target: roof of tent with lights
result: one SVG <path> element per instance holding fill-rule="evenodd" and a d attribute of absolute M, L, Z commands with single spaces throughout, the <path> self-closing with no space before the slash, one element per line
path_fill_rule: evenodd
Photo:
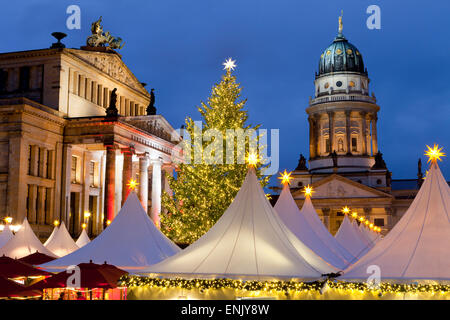
<path fill-rule="evenodd" d="M 76 242 L 77 246 L 81 248 L 82 247 L 89 243 L 92 240 L 90 240 L 88 235 L 87 234 L 86 229 L 83 228 L 82 232 L 81 233 Z"/>
<path fill-rule="evenodd" d="M 368 275 L 366 271 L 368 266 L 376 265 L 380 268 L 381 276 L 381 281 L 413 282 L 435 282 L 446 283 L 450 282 L 450 223 L 450 189 L 443 176 L 436 162 L 434 160 L 423 184 L 410 207 L 389 233 L 380 241 L 360 260 L 346 270 L 342 278 L 350 280 L 366 279 Z"/>
<path fill-rule="evenodd" d="M 251 168 L 248 172 L 242 186 L 231 204 L 222 216 L 210 230 L 199 239 L 181 252 L 155 265 L 143 269 L 138 273 L 151 275 L 174 276 L 186 278 L 200 278 L 209 279 L 213 278 L 264 279 L 286 278 L 319 279 L 323 273 L 337 272 L 337 270 L 316 254 L 297 238 L 283 223 L 267 199 L 255 174 L 255 170 Z"/>
<path fill-rule="evenodd" d="M 50 241 L 46 242 L 45 247 L 55 254 L 56 256 L 61 257 L 71 253 L 79 249 L 75 242 L 71 237 L 63 221 L 54 234 L 52 233 Z"/>
<path fill-rule="evenodd" d="M 76 251 L 61 258 L 39 266 L 47 270 L 54 271 L 63 269 L 71 265 L 76 265 L 80 263 L 87 263 L 91 260 L 95 263 L 102 264 L 106 262 L 123 269 L 131 270 L 137 267 L 150 265 L 161 261 L 181 250 L 181 249 L 164 235 L 160 231 L 150 219 L 142 207 L 135 192 L 131 192 L 123 206 L 118 214 L 109 226 L 98 236 L 90 242 Z"/>
<path fill-rule="evenodd" d="M 6 225 L 4 229 L 0 233 L 0 248 L 4 246 L 8 241 L 14 237 L 14 236 L 11 230 L 10 229 L 9 225 Z"/>
<path fill-rule="evenodd" d="M 343 270 L 356 259 L 353 255 L 346 250 L 329 232 L 321 221 L 311 201 L 310 196 L 306 196 L 302 209 L 300 211 L 290 191 L 289 185 L 285 184 L 274 208 L 285 225 L 305 244 L 325 260 L 337 268 Z"/>
<path fill-rule="evenodd" d="M 36 252 L 37 251 L 52 257 L 56 257 L 51 251 L 46 248 L 36 236 L 26 218 L 25 218 L 20 228 L 11 240 L 7 242 L 4 246 L 0 248 L 0 256 L 5 255 L 11 258 L 16 258 L 18 259 L 27 256 Z"/>
<path fill-rule="evenodd" d="M 372 247 L 366 238 L 362 236 L 362 235 L 355 222 L 351 223 L 347 215 L 345 215 L 340 227 L 338 231 L 335 236 L 336 240 L 358 259 L 368 252 L 368 250 Z"/>

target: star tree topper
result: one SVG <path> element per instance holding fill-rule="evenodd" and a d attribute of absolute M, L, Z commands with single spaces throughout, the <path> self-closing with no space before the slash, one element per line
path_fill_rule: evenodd
<path fill-rule="evenodd" d="M 224 66 L 224 70 L 231 71 L 233 71 L 236 67 L 237 65 L 235 64 L 236 60 L 231 60 L 233 59 L 229 58 L 223 63 Z"/>

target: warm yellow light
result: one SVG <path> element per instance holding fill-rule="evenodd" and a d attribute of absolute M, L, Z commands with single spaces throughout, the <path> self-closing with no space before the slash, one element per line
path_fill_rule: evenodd
<path fill-rule="evenodd" d="M 348 214 L 350 211 L 349 207 L 348 206 L 344 206 L 346 207 L 343 207 L 342 211 L 344 214 Z"/>
<path fill-rule="evenodd" d="M 306 197 L 307 196 L 311 196 L 313 192 L 314 192 L 312 187 L 308 185 L 304 188 L 304 191 L 303 191 Z"/>
<path fill-rule="evenodd" d="M 280 177 L 277 178 L 280 179 L 282 184 L 284 185 L 285 184 L 290 184 L 290 180 L 294 178 L 291 177 L 292 172 L 290 172 L 288 173 L 285 169 L 284 172 L 280 173 Z"/>
<path fill-rule="evenodd" d="M 356 219 L 357 217 L 358 219 L 358 215 L 356 211 L 352 212 L 352 215 L 351 216 Z"/>
<path fill-rule="evenodd" d="M 259 161 L 260 161 L 257 153 L 250 153 L 246 158 L 246 162 L 251 166 L 256 166 Z"/>
<path fill-rule="evenodd" d="M 359 220 L 361 222 L 363 222 L 365 220 L 364 217 L 360 217 Z"/>
<path fill-rule="evenodd" d="M 7 224 L 10 224 L 12 222 L 13 218 L 8 216 L 9 217 L 5 217 L 4 220 Z"/>
<path fill-rule="evenodd" d="M 136 180 L 134 179 L 130 179 L 127 185 L 130 191 L 131 190 L 135 190 L 135 188 L 136 188 L 138 184 Z"/>
<path fill-rule="evenodd" d="M 370 223 L 369 226 L 370 229 L 372 230 L 374 227 L 373 223 Z"/>
<path fill-rule="evenodd" d="M 444 148 L 439 148 L 439 146 L 435 144 L 434 144 L 433 148 L 432 148 L 427 145 L 428 150 L 426 150 L 425 155 L 429 157 L 428 162 L 432 161 L 437 162 L 437 160 L 442 161 L 441 158 L 442 157 L 446 156 L 446 154 L 440 151 Z"/>
<path fill-rule="evenodd" d="M 86 223 L 83 223 L 82 226 L 83 229 L 86 229 L 87 225 Z"/>
<path fill-rule="evenodd" d="M 55 227 L 56 227 L 61 223 L 57 220 L 53 220 L 55 221 L 53 223 Z"/>
<path fill-rule="evenodd" d="M 111 224 L 111 220 L 107 220 L 106 223 L 108 226 Z"/>
<path fill-rule="evenodd" d="M 84 214 L 84 218 L 86 219 L 90 218 L 91 214 L 89 211 L 85 211 Z"/>
<path fill-rule="evenodd" d="M 365 225 L 369 225 L 370 221 L 369 223 L 369 220 L 365 220 L 364 224 L 365 222 Z"/>

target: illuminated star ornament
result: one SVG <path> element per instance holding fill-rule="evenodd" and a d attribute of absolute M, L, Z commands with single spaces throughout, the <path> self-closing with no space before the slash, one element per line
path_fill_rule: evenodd
<path fill-rule="evenodd" d="M 237 65 L 234 63 L 237 61 L 230 59 L 232 58 L 228 58 L 223 64 L 224 66 L 224 70 L 231 71 L 233 71 L 236 67 Z"/>
<path fill-rule="evenodd" d="M 135 190 L 138 184 L 136 180 L 134 179 L 130 179 L 127 185 L 129 190 Z"/>
<path fill-rule="evenodd" d="M 428 150 L 426 150 L 425 155 L 429 157 L 427 163 L 431 161 L 433 162 L 437 162 L 437 160 L 442 161 L 441 157 L 445 157 L 446 155 L 445 153 L 441 152 L 443 148 L 439 148 L 439 146 L 435 144 L 434 144 L 433 148 L 432 148 L 427 145 Z"/>
<path fill-rule="evenodd" d="M 292 172 L 290 172 L 288 173 L 285 169 L 284 172 L 280 173 L 280 177 L 277 178 L 280 179 L 282 184 L 284 185 L 285 184 L 290 184 L 290 180 L 294 178 L 291 177 Z"/>
<path fill-rule="evenodd" d="M 313 188 L 311 186 L 307 185 L 304 189 L 304 191 L 303 191 L 306 197 L 307 196 L 311 196 L 313 192 Z"/>
<path fill-rule="evenodd" d="M 250 165 L 248 166 L 253 166 L 255 167 L 259 161 L 258 154 L 256 153 L 250 153 L 246 158 L 246 162 Z"/>
<path fill-rule="evenodd" d="M 345 206 L 342 210 L 342 211 L 344 214 L 348 214 L 350 211 L 349 207 L 347 206 Z"/>

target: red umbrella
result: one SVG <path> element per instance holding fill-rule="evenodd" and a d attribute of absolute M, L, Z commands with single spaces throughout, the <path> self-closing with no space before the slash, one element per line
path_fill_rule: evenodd
<path fill-rule="evenodd" d="M 82 263 L 78 265 L 80 272 L 80 288 L 101 288 L 105 289 L 116 288 L 118 280 L 123 273 L 118 272 L 119 269 L 115 270 L 107 265 L 102 265 L 91 263 Z M 36 290 L 51 288 L 64 288 L 68 286 L 67 280 L 68 282 L 69 277 L 73 277 L 73 272 L 62 271 L 46 279 L 40 281 L 30 286 L 29 289 L 38 289 Z"/>
<path fill-rule="evenodd" d="M 114 277 L 118 277 L 118 279 L 124 275 L 128 274 L 129 273 L 125 271 L 116 267 L 116 266 L 109 264 L 105 263 L 107 262 L 105 260 L 104 264 L 100 265 L 100 266 L 104 271 L 109 273 Z"/>
<path fill-rule="evenodd" d="M 7 278 L 29 277 L 36 276 L 50 276 L 51 273 L 35 268 L 28 264 L 15 259 L 10 258 L 3 255 L 0 259 L 0 276 Z"/>
<path fill-rule="evenodd" d="M 0 297 L 37 297 L 42 295 L 39 291 L 35 290 L 31 290 L 13 281 L 12 281 L 0 276 Z"/>
<path fill-rule="evenodd" d="M 36 252 L 27 256 L 23 257 L 17 260 L 32 265 L 38 265 L 42 264 L 55 260 L 55 258 L 39 252 L 37 250 Z"/>

